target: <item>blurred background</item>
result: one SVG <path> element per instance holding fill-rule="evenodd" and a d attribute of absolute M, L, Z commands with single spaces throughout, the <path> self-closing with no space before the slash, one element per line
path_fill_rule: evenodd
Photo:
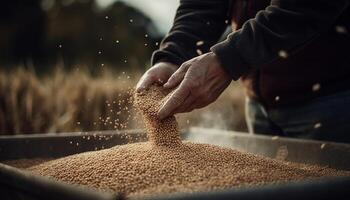
<path fill-rule="evenodd" d="M 178 5 L 178 1 L 152 0 L 25 0 L 13 0 L 0 3 L 0 134 L 52 133 L 57 132 L 83 131 L 140 128 L 142 125 L 132 106 L 132 90 L 143 72 L 150 67 L 150 60 L 152 52 L 157 49 L 161 40 L 170 28 Z M 186 114 L 179 114 L 178 120 L 181 127 L 198 126 L 242 131 L 246 130 L 244 118 L 244 92 L 238 83 L 232 83 L 220 98 L 209 107 Z"/>

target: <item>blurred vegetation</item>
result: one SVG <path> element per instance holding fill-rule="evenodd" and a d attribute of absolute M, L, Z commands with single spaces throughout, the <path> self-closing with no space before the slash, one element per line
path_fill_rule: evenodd
<path fill-rule="evenodd" d="M 65 68 L 70 68 L 82 65 L 89 67 L 94 72 L 98 71 L 100 67 L 107 66 L 117 69 L 143 69 L 149 61 L 151 53 L 156 49 L 161 38 L 152 21 L 137 10 L 121 2 L 116 2 L 104 9 L 99 8 L 94 0 L 64 0 L 60 1 L 56 0 L 13 0 L 1 2 L 0 13 L 0 67 L 12 68 L 19 65 L 29 68 L 33 68 L 38 72 L 45 72 L 57 63 L 61 63 Z"/>
<path fill-rule="evenodd" d="M 34 72 L 20 68 L 5 73 L 0 70 L 0 134 L 17 134 L 40 133 L 104 130 L 116 130 L 136 128 L 142 128 L 141 120 L 136 114 L 132 104 L 133 88 L 141 74 L 129 74 L 125 72 L 120 74 L 112 73 L 108 69 L 96 76 L 91 76 L 87 71 L 75 70 L 71 71 L 63 70 L 56 70 L 44 77 L 39 78 Z M 186 128 L 191 126 L 195 126 L 239 131 L 246 130 L 244 118 L 244 93 L 241 87 L 236 83 L 232 83 L 228 89 L 222 94 L 216 102 L 205 108 L 188 113 L 179 115 L 178 120 L 181 128 Z"/>
<path fill-rule="evenodd" d="M 144 69 L 149 63 L 152 52 L 157 48 L 161 37 L 150 19 L 137 10 L 121 2 L 116 2 L 104 9 L 99 8 L 94 0 L 13 0 L 2 2 L 0 8 L 0 134 L 16 134 L 82 131 L 126 129 L 141 127 L 140 121 L 132 108 L 132 90 Z M 181 115 L 178 119 L 181 128 L 192 126 L 239 130 L 245 130 L 243 103 L 244 98 L 243 89 L 236 84 L 232 84 L 221 96 L 216 102 L 205 108 Z"/>

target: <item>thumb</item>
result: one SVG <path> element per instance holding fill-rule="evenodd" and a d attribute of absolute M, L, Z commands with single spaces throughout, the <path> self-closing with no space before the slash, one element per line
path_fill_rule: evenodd
<path fill-rule="evenodd" d="M 158 116 L 161 120 L 167 117 L 168 116 L 183 103 L 190 93 L 190 91 L 186 85 L 186 82 L 182 82 L 180 86 L 176 89 L 174 93 L 171 94 L 169 98 L 165 102 L 160 109 L 158 113 Z"/>
<path fill-rule="evenodd" d="M 136 92 L 140 92 L 148 88 L 151 84 L 155 82 L 154 77 L 149 75 L 144 75 L 139 81 L 137 84 L 136 88 Z"/>
<path fill-rule="evenodd" d="M 185 63 L 183 64 L 182 64 L 178 70 L 173 73 L 166 83 L 163 86 L 168 89 L 174 88 L 175 87 L 179 84 L 180 84 L 184 77 L 190 65 Z"/>

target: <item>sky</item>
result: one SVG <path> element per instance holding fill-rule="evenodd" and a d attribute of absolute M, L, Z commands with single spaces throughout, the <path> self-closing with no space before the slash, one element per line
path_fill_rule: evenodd
<path fill-rule="evenodd" d="M 155 24 L 159 31 L 163 34 L 167 33 L 171 26 L 175 15 L 176 9 L 179 4 L 179 0 L 96 0 L 97 4 L 101 7 L 106 7 L 116 1 L 121 1 L 126 3 L 129 5 L 138 9 L 151 19 Z"/>

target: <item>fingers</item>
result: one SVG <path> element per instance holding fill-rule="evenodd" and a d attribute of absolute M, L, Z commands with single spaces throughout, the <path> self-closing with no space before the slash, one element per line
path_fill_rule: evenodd
<path fill-rule="evenodd" d="M 196 100 L 193 102 L 192 103 L 189 107 L 188 106 L 184 112 L 190 112 L 194 110 L 195 109 L 203 108 L 204 107 L 210 103 L 208 103 Z"/>
<path fill-rule="evenodd" d="M 186 73 L 190 65 L 185 63 L 182 65 L 181 65 L 179 69 L 173 73 L 166 83 L 163 86 L 168 89 L 174 88 L 175 87 L 179 84 L 180 84 L 182 80 L 183 80 Z"/>
<path fill-rule="evenodd" d="M 183 113 L 191 111 L 190 109 L 195 101 L 196 101 L 196 97 L 192 94 L 190 93 L 183 103 L 182 102 L 181 106 L 177 107 L 178 108 L 174 110 L 171 114 L 173 115 L 179 113 Z"/>
<path fill-rule="evenodd" d="M 199 96 L 196 98 L 194 100 L 190 106 L 186 108 L 187 109 L 183 112 L 190 112 L 194 110 L 195 109 L 199 109 L 204 107 L 210 104 L 216 100 L 222 92 L 223 91 L 214 91 L 210 93 L 208 91 L 207 93 L 204 97 L 204 95 Z"/>
<path fill-rule="evenodd" d="M 186 82 L 182 82 L 178 88 L 175 91 L 163 105 L 160 109 L 158 113 L 158 116 L 161 120 L 167 117 L 176 109 L 183 103 L 190 93 L 190 91 L 188 87 L 187 86 L 188 83 Z"/>
<path fill-rule="evenodd" d="M 150 86 L 154 81 L 154 80 L 153 76 L 150 76 L 145 74 L 143 77 L 142 75 L 142 77 L 137 84 L 136 88 L 136 92 L 140 92 L 144 90 Z"/>

